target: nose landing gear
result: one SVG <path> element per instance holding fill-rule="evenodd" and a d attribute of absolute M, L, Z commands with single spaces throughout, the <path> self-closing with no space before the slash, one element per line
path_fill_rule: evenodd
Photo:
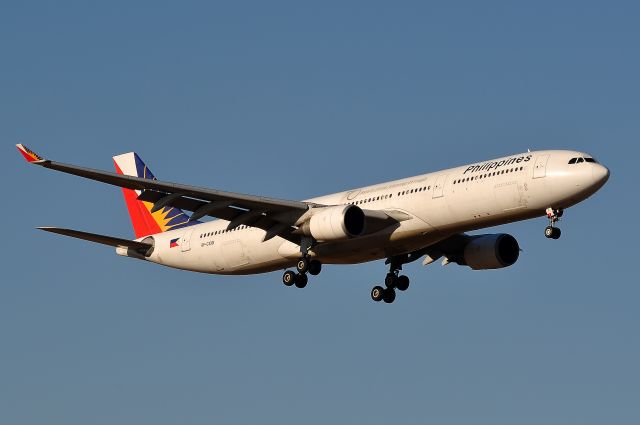
<path fill-rule="evenodd" d="M 563 214 L 563 210 L 559 209 L 547 208 L 546 213 L 549 220 L 549 225 L 545 229 L 545 237 L 551 239 L 559 239 L 561 235 L 561 230 L 557 227 L 555 227 L 557 223 Z"/>

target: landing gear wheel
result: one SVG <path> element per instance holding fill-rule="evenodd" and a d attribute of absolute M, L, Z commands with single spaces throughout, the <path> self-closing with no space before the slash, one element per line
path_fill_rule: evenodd
<path fill-rule="evenodd" d="M 374 286 L 371 291 L 371 296 L 372 300 L 378 302 L 382 300 L 383 298 L 384 293 L 385 289 L 380 286 Z"/>
<path fill-rule="evenodd" d="M 559 239 L 561 235 L 561 231 L 560 228 L 549 226 L 545 228 L 545 237 L 552 239 Z"/>
<path fill-rule="evenodd" d="M 302 257 L 304 258 L 299 259 L 296 265 L 296 267 L 297 271 L 301 274 L 305 274 L 308 270 L 309 266 L 309 261 L 306 257 Z"/>
<path fill-rule="evenodd" d="M 548 238 L 552 238 L 554 233 L 554 227 L 550 226 L 547 226 L 545 229 L 545 237 Z"/>
<path fill-rule="evenodd" d="M 317 275 L 321 272 L 322 266 L 321 262 L 317 260 L 310 260 L 308 266 L 308 273 L 312 275 Z"/>
<path fill-rule="evenodd" d="M 282 278 L 283 282 L 286 286 L 290 286 L 293 285 L 296 279 L 296 274 L 292 271 L 285 271 Z"/>
<path fill-rule="evenodd" d="M 395 288 L 397 285 L 398 280 L 398 276 L 394 273 L 388 273 L 385 278 L 385 286 L 388 288 Z"/>
<path fill-rule="evenodd" d="M 298 274 L 296 275 L 295 276 L 295 286 L 298 288 L 303 288 L 307 285 L 308 279 L 307 275 L 305 274 Z"/>
<path fill-rule="evenodd" d="M 396 287 L 398 290 L 403 291 L 407 290 L 409 286 L 410 282 L 409 278 L 404 275 L 402 275 L 397 278 Z"/>
<path fill-rule="evenodd" d="M 395 290 L 391 288 L 388 288 L 383 290 L 383 301 L 388 304 L 393 303 L 396 297 L 396 295 Z"/>

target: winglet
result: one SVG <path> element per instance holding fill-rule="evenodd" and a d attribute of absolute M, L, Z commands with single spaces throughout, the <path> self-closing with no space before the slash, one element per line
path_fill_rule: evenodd
<path fill-rule="evenodd" d="M 27 161 L 31 163 L 36 162 L 44 161 L 44 159 L 34 152 L 27 147 L 22 144 L 16 144 L 16 146 L 19 151 Z"/>

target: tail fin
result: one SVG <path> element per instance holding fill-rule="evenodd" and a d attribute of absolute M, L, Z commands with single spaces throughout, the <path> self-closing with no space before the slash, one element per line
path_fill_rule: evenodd
<path fill-rule="evenodd" d="M 188 222 L 189 218 L 182 210 L 171 207 L 166 207 L 152 213 L 153 203 L 141 201 L 137 199 L 141 191 L 123 188 L 123 194 L 133 226 L 136 238 L 141 238 L 149 235 L 158 233 L 191 225 L 198 222 Z M 135 152 L 131 152 L 113 157 L 116 173 L 155 180 L 154 176 L 141 159 Z"/>

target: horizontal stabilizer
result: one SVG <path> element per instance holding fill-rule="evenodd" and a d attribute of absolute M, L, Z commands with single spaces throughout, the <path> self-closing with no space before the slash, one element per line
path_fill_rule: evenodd
<path fill-rule="evenodd" d="M 62 235 L 76 238 L 115 247 L 129 248 L 137 251 L 144 252 L 153 247 L 153 244 L 149 243 L 135 241 L 85 232 L 69 229 L 53 227 L 38 227 L 38 229 Z"/>

